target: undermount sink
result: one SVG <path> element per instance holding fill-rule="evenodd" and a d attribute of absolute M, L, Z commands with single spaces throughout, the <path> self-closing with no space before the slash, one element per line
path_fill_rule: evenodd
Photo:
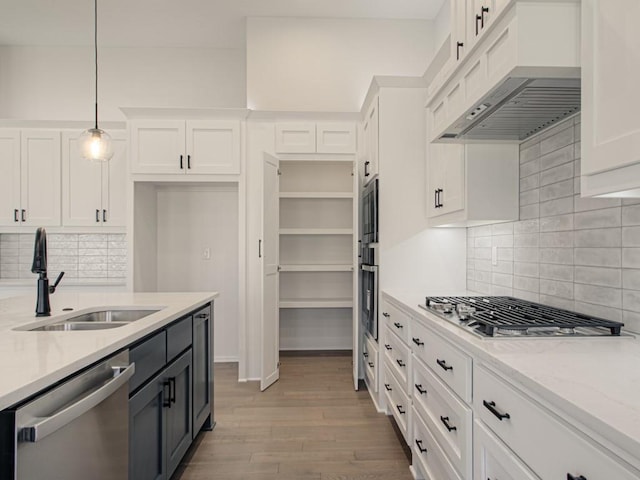
<path fill-rule="evenodd" d="M 157 312 L 159 309 L 145 310 L 137 310 L 116 309 L 112 310 L 104 310 L 85 313 L 62 320 L 57 322 L 28 329 L 28 331 L 79 331 L 109 329 L 123 326 Z"/>

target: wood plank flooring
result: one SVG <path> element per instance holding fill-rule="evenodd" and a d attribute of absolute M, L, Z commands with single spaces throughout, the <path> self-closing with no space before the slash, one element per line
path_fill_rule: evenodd
<path fill-rule="evenodd" d="M 260 392 L 258 382 L 237 383 L 237 364 L 215 364 L 215 419 L 217 423 L 214 431 L 201 433 L 173 477 L 173 480 L 207 480 L 212 479 L 241 480 L 412 480 L 408 461 L 390 419 L 376 411 L 366 389 L 353 391 L 350 356 L 311 357 L 307 356 L 286 356 L 281 358 L 280 380 L 264 392 Z"/>

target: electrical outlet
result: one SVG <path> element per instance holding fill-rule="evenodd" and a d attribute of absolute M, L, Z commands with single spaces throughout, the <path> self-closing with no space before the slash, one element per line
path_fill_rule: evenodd
<path fill-rule="evenodd" d="M 207 248 L 204 248 L 203 253 L 202 255 L 204 260 L 210 260 L 211 258 L 211 250 L 209 247 L 205 247 Z"/>

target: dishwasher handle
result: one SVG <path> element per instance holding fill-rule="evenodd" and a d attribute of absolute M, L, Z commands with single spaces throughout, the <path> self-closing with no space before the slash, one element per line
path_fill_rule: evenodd
<path fill-rule="evenodd" d="M 53 415 L 42 419 L 36 423 L 19 429 L 19 441 L 34 443 L 39 441 L 63 427 L 90 410 L 112 395 L 120 388 L 128 382 L 135 372 L 135 362 L 127 366 L 112 366 L 114 377 L 98 389 L 83 397 L 78 401 L 59 411 Z"/>

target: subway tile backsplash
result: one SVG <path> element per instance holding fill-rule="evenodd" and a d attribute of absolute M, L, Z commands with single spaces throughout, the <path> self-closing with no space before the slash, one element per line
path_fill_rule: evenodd
<path fill-rule="evenodd" d="M 49 279 L 55 279 L 60 271 L 64 271 L 67 278 L 82 279 L 125 279 L 127 263 L 127 250 L 125 234 L 62 234 L 47 234 Z M 34 243 L 34 234 L 0 234 L 0 279 L 31 279 L 34 275 L 31 271 Z"/>
<path fill-rule="evenodd" d="M 520 221 L 467 228 L 467 285 L 469 290 L 484 294 L 513 296 L 624 322 L 628 330 L 640 333 L 640 199 L 605 199 L 580 197 L 580 116 L 561 123 L 520 145 Z M 492 249 L 496 249 L 496 258 L 492 259 Z"/>

